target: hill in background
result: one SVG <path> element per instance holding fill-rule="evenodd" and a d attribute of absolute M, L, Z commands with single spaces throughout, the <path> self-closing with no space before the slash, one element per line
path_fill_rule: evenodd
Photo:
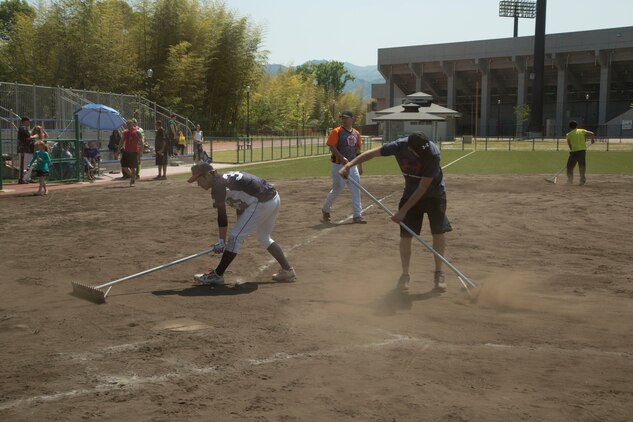
<path fill-rule="evenodd" d="M 384 79 L 377 69 L 375 65 L 365 66 L 359 66 L 345 62 L 344 66 L 347 71 L 356 78 L 355 80 L 347 83 L 345 87 L 345 91 L 355 91 L 360 87 L 362 88 L 363 98 L 367 100 L 371 97 L 371 85 L 377 83 L 385 83 Z M 276 64 L 267 64 L 265 67 L 265 71 L 269 74 L 276 74 L 287 69 L 287 66 Z M 313 60 L 306 63 L 319 63 L 324 62 L 323 60 Z"/>

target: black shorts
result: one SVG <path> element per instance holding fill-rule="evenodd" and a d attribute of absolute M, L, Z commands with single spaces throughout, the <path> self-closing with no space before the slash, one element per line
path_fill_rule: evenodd
<path fill-rule="evenodd" d="M 434 197 L 424 197 L 409 210 L 402 222 L 419 236 L 420 233 L 425 212 L 428 216 L 430 228 L 432 234 L 440 234 L 452 231 L 452 228 L 446 214 L 446 210 L 447 204 L 446 195 L 445 193 L 440 196 Z M 401 226 L 400 233 L 401 237 L 412 237 L 410 233 Z M 405 204 L 408 198 L 403 197 L 400 201 L 399 209 Z"/>
<path fill-rule="evenodd" d="M 138 153 L 134 152 L 131 152 L 123 151 L 121 159 L 121 167 L 126 168 L 135 168 L 137 167 L 138 159 Z"/>
<path fill-rule="evenodd" d="M 37 177 L 45 177 L 49 175 L 49 172 L 48 172 L 41 170 L 35 170 Z"/>
<path fill-rule="evenodd" d="M 155 165 L 167 165 L 168 163 L 168 158 L 167 154 L 158 154 L 157 152 L 155 159 Z"/>

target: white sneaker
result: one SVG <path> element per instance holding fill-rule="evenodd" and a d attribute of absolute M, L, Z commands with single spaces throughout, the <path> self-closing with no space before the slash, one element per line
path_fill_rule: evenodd
<path fill-rule="evenodd" d="M 282 282 L 290 282 L 295 280 L 296 276 L 296 274 L 293 268 L 287 270 L 283 269 L 282 269 L 273 275 L 272 278 L 273 281 Z"/>
<path fill-rule="evenodd" d="M 434 279 L 435 289 L 440 291 L 444 291 L 447 289 L 447 285 L 444 279 L 444 273 L 440 271 L 436 271 L 434 274 Z"/>
<path fill-rule="evenodd" d="M 214 270 L 211 270 L 210 272 L 203 274 L 198 274 L 194 275 L 194 280 L 204 285 L 224 285 L 225 283 L 223 276 L 216 274 Z"/>
<path fill-rule="evenodd" d="M 410 275 L 408 274 L 402 274 L 399 279 L 396 288 L 396 290 L 407 290 L 409 286 L 410 279 Z"/>

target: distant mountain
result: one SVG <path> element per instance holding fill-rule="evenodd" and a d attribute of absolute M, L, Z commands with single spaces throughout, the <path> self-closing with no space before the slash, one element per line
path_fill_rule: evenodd
<path fill-rule="evenodd" d="M 347 83 L 345 87 L 346 92 L 358 90 L 357 89 L 362 86 L 363 97 L 368 100 L 371 96 L 371 85 L 377 83 L 385 83 L 385 80 L 374 65 L 366 66 L 359 66 L 345 62 L 344 67 L 350 74 L 356 78 L 355 80 Z M 287 66 L 279 64 L 267 64 L 265 67 L 265 71 L 269 74 L 276 74 L 287 69 Z M 324 60 L 313 60 L 305 63 L 319 63 L 324 62 Z"/>

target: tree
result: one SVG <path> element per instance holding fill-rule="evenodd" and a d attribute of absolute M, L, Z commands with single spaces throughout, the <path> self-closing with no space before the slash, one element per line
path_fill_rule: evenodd
<path fill-rule="evenodd" d="M 35 10 L 24 0 L 6 0 L 0 3 L 0 41 L 6 41 L 10 39 L 10 35 L 19 15 L 23 15 L 33 19 L 35 16 Z"/>
<path fill-rule="evenodd" d="M 165 106 L 183 110 L 191 118 L 198 121 L 202 116 L 196 112 L 202 109 L 206 95 L 204 60 L 201 56 L 192 51 L 192 45 L 188 42 L 184 41 L 174 46 L 170 47 L 166 67 L 166 74 L 169 75 L 170 83 L 163 88 Z"/>
<path fill-rule="evenodd" d="M 347 82 L 356 80 L 345 68 L 343 62 L 335 61 L 327 61 L 319 63 L 307 63 L 297 67 L 297 73 L 301 74 L 305 78 L 312 74 L 317 86 L 321 87 L 325 93 L 330 94 L 335 99 L 341 95 Z"/>
<path fill-rule="evenodd" d="M 513 111 L 517 119 L 517 124 L 516 135 L 520 137 L 523 133 L 523 123 L 529 119 L 531 110 L 529 105 L 523 104 L 513 107 Z"/>

